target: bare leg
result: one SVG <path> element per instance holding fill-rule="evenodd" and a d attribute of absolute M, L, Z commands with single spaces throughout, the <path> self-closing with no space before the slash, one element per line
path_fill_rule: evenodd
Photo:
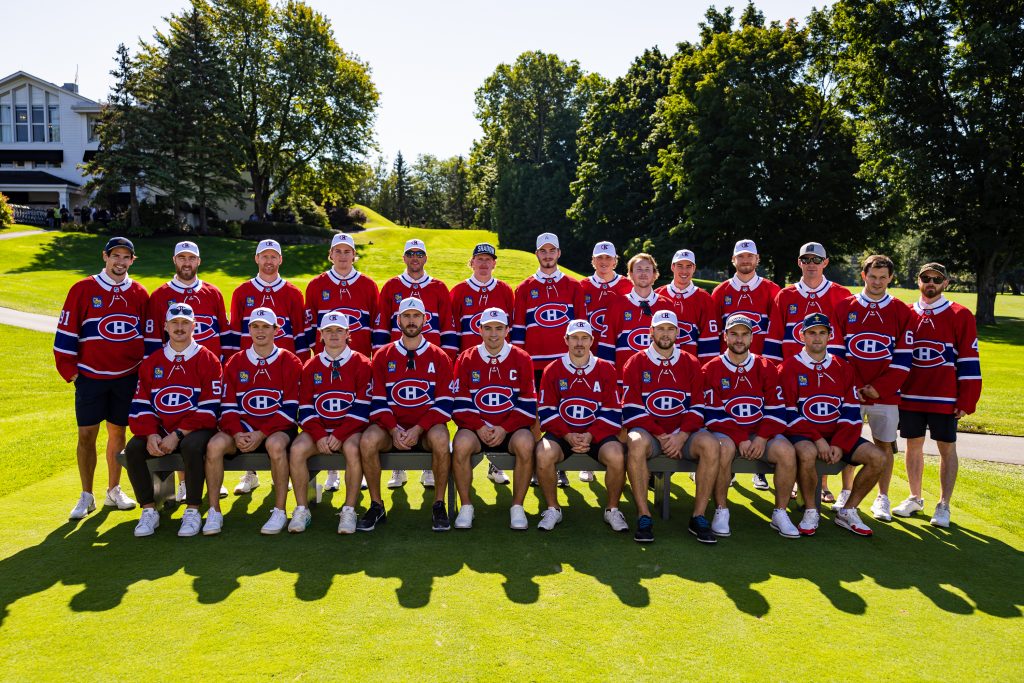
<path fill-rule="evenodd" d="M 233 455 L 237 450 L 233 438 L 225 432 L 217 432 L 208 443 L 205 460 L 205 468 L 209 508 L 220 513 L 220 498 L 219 493 L 224 477 L 224 455 Z"/>
<path fill-rule="evenodd" d="M 638 516 L 651 516 L 648 501 L 648 482 L 650 474 L 647 461 L 652 451 L 652 438 L 643 432 L 632 431 L 627 434 L 627 469 L 633 494 L 637 508 Z"/>
<path fill-rule="evenodd" d="M 537 444 L 535 452 L 536 464 L 536 476 L 542 492 L 548 507 L 559 508 L 556 486 L 556 464 L 565 459 L 561 447 L 556 443 L 543 437 Z"/>
<path fill-rule="evenodd" d="M 125 433 L 127 429 L 123 426 L 114 425 L 108 422 L 107 425 L 107 433 L 106 458 L 108 469 L 108 490 L 118 486 L 120 481 L 122 468 L 117 461 L 117 455 L 124 449 L 126 442 Z"/>
<path fill-rule="evenodd" d="M 911 439 L 907 439 L 906 454 L 905 458 L 907 475 L 911 496 L 918 499 L 922 498 L 922 485 L 924 461 L 923 450 L 925 438 L 922 437 Z"/>
<path fill-rule="evenodd" d="M 512 505 L 523 505 L 530 481 L 533 475 L 534 465 L 534 450 L 536 443 L 532 431 L 525 429 L 520 429 L 514 433 L 509 445 L 509 450 L 516 457 L 513 475 L 513 490 Z"/>
<path fill-rule="evenodd" d="M 366 481 L 371 501 L 382 504 L 382 499 L 380 487 L 380 451 L 392 448 L 392 440 L 390 435 L 376 424 L 370 424 L 362 434 L 359 448 L 361 455 L 363 477 Z"/>
<path fill-rule="evenodd" d="M 958 472 L 958 457 L 955 442 L 936 442 L 940 452 L 940 479 L 941 493 L 940 502 L 948 506 L 952 495 Z"/>
<path fill-rule="evenodd" d="M 598 459 L 606 468 L 605 483 L 608 495 L 607 508 L 612 509 L 618 507 L 620 501 L 625 480 L 625 459 L 622 444 L 616 440 L 603 444 L 598 453 Z"/>

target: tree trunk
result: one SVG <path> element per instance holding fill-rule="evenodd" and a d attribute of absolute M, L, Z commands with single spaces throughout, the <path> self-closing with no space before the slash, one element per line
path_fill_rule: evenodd
<path fill-rule="evenodd" d="M 254 212 L 260 220 L 265 220 L 267 213 L 267 205 L 268 199 L 264 191 L 265 183 L 263 175 L 254 169 L 250 169 L 251 182 L 253 190 Z"/>
<path fill-rule="evenodd" d="M 132 228 L 140 228 L 139 204 L 137 194 L 137 183 L 134 177 L 129 181 L 129 197 L 130 201 L 129 222 L 129 226 Z"/>
<path fill-rule="evenodd" d="M 996 323 L 994 312 L 997 288 L 996 275 L 996 262 L 998 255 L 994 250 L 982 256 L 976 270 L 977 284 L 977 301 L 975 313 L 978 325 L 991 325 Z"/>

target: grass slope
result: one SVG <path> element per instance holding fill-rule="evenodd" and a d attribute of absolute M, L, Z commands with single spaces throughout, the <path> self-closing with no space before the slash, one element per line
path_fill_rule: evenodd
<path fill-rule="evenodd" d="M 361 210 L 367 215 L 367 221 L 364 226 L 365 228 L 394 227 L 399 227 L 398 225 L 372 209 L 364 205 L 356 204 L 351 208 L 356 208 Z"/>
<path fill-rule="evenodd" d="M 0 226 L 0 234 L 13 232 L 36 231 L 42 231 L 42 228 L 35 226 L 20 224 L 15 223 L 7 226 Z"/>

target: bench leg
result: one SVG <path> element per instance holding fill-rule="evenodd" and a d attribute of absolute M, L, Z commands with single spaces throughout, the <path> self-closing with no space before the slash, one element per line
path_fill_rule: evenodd
<path fill-rule="evenodd" d="M 168 500 L 174 501 L 175 497 L 175 476 L 173 471 L 168 473 L 152 473 L 154 492 L 154 505 L 157 510 L 162 509 Z"/>
<path fill-rule="evenodd" d="M 670 516 L 670 489 L 671 483 L 670 479 L 671 475 L 670 473 L 665 473 L 661 476 L 662 481 L 658 482 L 661 490 L 661 494 L 660 515 L 663 520 L 668 520 Z"/>
<path fill-rule="evenodd" d="M 820 474 L 816 476 L 816 483 L 814 499 L 814 506 L 816 510 L 820 513 L 821 507 L 821 499 L 822 493 L 821 480 L 821 476 Z M 805 507 L 807 502 L 805 501 Z"/>
<path fill-rule="evenodd" d="M 458 511 L 458 501 L 457 490 L 454 479 L 454 476 L 450 474 L 447 484 L 448 512 L 449 516 L 455 516 Z"/>
<path fill-rule="evenodd" d="M 321 501 L 323 488 L 317 481 L 318 472 L 311 471 L 309 478 L 307 490 L 307 506 L 311 509 L 317 506 Z"/>

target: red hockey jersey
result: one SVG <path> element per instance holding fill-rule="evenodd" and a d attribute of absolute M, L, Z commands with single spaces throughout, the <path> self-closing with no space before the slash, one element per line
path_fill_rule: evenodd
<path fill-rule="evenodd" d="M 613 365 L 592 355 L 588 364 L 581 368 L 574 367 L 567 353 L 549 364 L 545 369 L 542 376 L 538 411 L 542 429 L 558 437 L 564 438 L 569 433 L 591 433 L 594 444 L 621 431 L 621 404 L 617 388 L 617 372 Z"/>
<path fill-rule="evenodd" d="M 372 371 L 373 377 L 370 420 L 389 431 L 399 426 L 407 430 L 418 424 L 425 432 L 437 424 L 446 424 L 452 416 L 453 400 L 451 391 L 452 368 L 449 356 L 437 346 L 422 339 L 420 346 L 409 354 L 401 341 L 389 343 L 375 353 L 372 360 Z"/>
<path fill-rule="evenodd" d="M 211 350 L 218 359 L 223 357 L 222 345 L 230 333 L 223 296 L 218 288 L 197 278 L 192 285 L 186 286 L 175 278 L 155 290 L 150 297 L 147 305 L 144 329 L 146 352 L 147 356 L 161 349 L 166 341 L 164 330 L 167 309 L 174 304 L 189 304 L 195 313 L 195 327 L 192 338 L 201 345 Z"/>
<path fill-rule="evenodd" d="M 79 281 L 70 289 L 59 317 L 54 346 L 55 361 L 58 372 L 68 383 L 76 373 L 95 379 L 114 379 L 132 374 L 139 366 L 144 356 L 143 320 L 145 316 L 148 294 L 144 287 L 127 277 L 120 284 L 112 282 L 105 272 Z"/>
<path fill-rule="evenodd" d="M 372 333 L 377 314 L 379 295 L 378 287 L 372 279 L 354 269 L 345 277 L 339 276 L 332 268 L 310 280 L 306 288 L 305 295 L 306 318 L 309 323 L 307 334 L 307 346 L 315 353 L 320 353 L 324 347 L 319 332 L 319 326 L 325 314 L 336 310 L 349 316 L 350 322 L 348 347 L 368 358 L 372 351 Z"/>
<path fill-rule="evenodd" d="M 914 303 L 911 324 L 914 342 L 912 367 L 902 389 L 900 407 L 907 410 L 948 414 L 961 410 L 969 414 L 975 411 L 981 394 L 982 382 L 975 315 L 963 306 L 941 297 L 933 304 Z"/>
<path fill-rule="evenodd" d="M 427 314 L 421 334 L 427 341 L 444 350 L 452 361 L 458 353 L 459 344 L 452 317 L 450 293 L 444 282 L 425 274 L 418 280 L 411 279 L 408 274 L 404 273 L 388 280 L 382 288 L 378 304 L 378 314 L 373 335 L 373 343 L 375 351 L 387 344 L 402 339 L 402 333 L 398 323 L 398 307 L 402 300 L 410 297 L 419 298 L 423 303 Z"/>
<path fill-rule="evenodd" d="M 547 275 L 539 271 L 525 280 L 516 288 L 513 320 L 512 343 L 526 351 L 533 360 L 535 371 L 543 370 L 550 362 L 564 354 L 566 347 L 564 339 L 567 325 L 573 319 L 583 318 L 586 314 L 582 288 L 579 282 L 556 269 L 554 273 Z"/>
<path fill-rule="evenodd" d="M 671 302 L 679 323 L 679 337 L 677 345 L 680 349 L 706 362 L 720 353 L 720 329 L 716 305 L 709 292 L 691 283 L 687 289 L 678 290 L 672 282 L 657 289 L 656 292 Z"/>
<path fill-rule="evenodd" d="M 804 345 L 801 337 L 802 323 L 806 315 L 817 312 L 825 314 L 834 323 L 828 346 L 829 353 L 840 353 L 843 345 L 843 339 L 836 335 L 835 322 L 835 310 L 840 303 L 852 295 L 849 289 L 823 278 L 822 283 L 816 288 L 812 290 L 801 281 L 787 286 L 777 294 L 775 303 L 779 314 L 780 327 L 782 331 L 782 348 L 783 358 L 789 358 L 800 352 Z"/>
<path fill-rule="evenodd" d="M 880 301 L 873 301 L 862 292 L 839 303 L 832 321 L 836 338 L 842 342 L 842 347 L 836 355 L 847 361 L 853 368 L 857 388 L 870 385 L 879 392 L 879 398 L 872 400 L 860 395 L 861 404 L 898 404 L 900 390 L 908 375 L 912 358 L 913 332 L 910 328 L 911 312 L 907 305 L 887 294 Z"/>
<path fill-rule="evenodd" d="M 224 394 L 221 405 L 220 429 L 233 436 L 241 432 L 261 431 L 266 436 L 295 427 L 299 401 L 299 389 L 302 372 L 302 363 L 294 354 L 284 349 L 276 348 L 267 358 L 260 358 L 250 348 L 232 356 L 224 366 Z"/>
<path fill-rule="evenodd" d="M 728 353 L 724 353 L 704 364 L 704 408 L 705 424 L 709 430 L 725 434 L 731 438 L 737 445 L 756 436 L 769 439 L 784 432 L 788 423 L 782 392 L 778 385 L 778 372 L 775 364 L 763 357 L 749 352 L 745 361 L 738 365 L 730 360 Z"/>
<path fill-rule="evenodd" d="M 736 276 L 718 285 L 712 293 L 712 298 L 715 304 L 719 322 L 719 328 L 724 329 L 725 320 L 734 313 L 740 313 L 758 322 L 757 329 L 753 330 L 753 336 L 750 352 L 776 362 L 782 360 L 781 338 L 782 334 L 775 299 L 780 289 L 775 283 L 756 274 L 749 282 L 743 283 Z M 726 349 L 724 338 L 720 341 L 719 350 L 724 353 Z"/>
<path fill-rule="evenodd" d="M 268 307 L 277 314 L 278 326 L 274 341 L 275 345 L 304 359 L 308 356 L 306 310 L 302 294 L 298 288 L 280 277 L 273 283 L 267 283 L 255 277 L 238 286 L 231 296 L 230 344 L 224 347 L 227 355 L 249 348 L 253 344 L 248 330 L 249 316 L 252 310 L 261 307 Z"/>
<path fill-rule="evenodd" d="M 472 277 L 457 284 L 451 291 L 451 311 L 454 324 L 458 330 L 460 353 L 481 343 L 480 332 L 480 318 L 483 311 L 493 306 L 502 310 L 512 319 L 514 304 L 514 294 L 509 284 L 493 278 L 488 283 L 480 283 Z"/>
<path fill-rule="evenodd" d="M 584 297 L 584 306 L 586 310 L 586 319 L 590 322 L 596 338 L 600 339 L 605 329 L 605 313 L 611 300 L 619 296 L 624 296 L 633 290 L 633 284 L 629 279 L 621 275 L 617 274 L 610 280 L 606 282 L 599 279 L 596 274 L 587 277 L 580 281 Z"/>
<path fill-rule="evenodd" d="M 167 346 L 148 356 L 139 368 L 139 380 L 130 410 L 129 427 L 134 435 L 144 437 L 154 434 L 164 436 L 179 428 L 184 430 L 215 429 L 217 425 L 222 390 L 221 383 L 222 367 L 220 361 L 211 350 L 194 341 L 191 345 L 179 353 Z"/>
<path fill-rule="evenodd" d="M 343 442 L 352 435 L 364 429 L 368 422 L 370 398 L 370 387 L 372 376 L 370 362 L 367 357 L 347 347 L 337 359 L 332 359 L 323 352 L 318 353 L 304 364 L 299 395 L 298 423 L 316 441 L 331 435 Z"/>
<path fill-rule="evenodd" d="M 624 425 L 628 428 L 637 427 L 644 429 L 655 436 L 680 432 L 693 433 L 703 425 L 703 407 L 704 381 L 699 361 L 693 356 L 675 348 L 671 359 L 665 359 L 651 347 L 632 355 L 625 365 L 623 376 L 624 392 L 622 413 Z"/>
<path fill-rule="evenodd" d="M 779 372 L 779 381 L 784 397 L 789 423 L 787 435 L 802 436 L 815 440 L 823 438 L 847 453 L 854 447 L 861 434 L 863 425 L 858 397 L 856 396 L 854 371 L 850 365 L 828 352 L 823 362 L 817 363 L 803 350 L 783 362 Z"/>
<path fill-rule="evenodd" d="M 492 357 L 482 343 L 459 354 L 454 370 L 454 408 L 453 419 L 459 427 L 474 430 L 480 429 L 486 425 L 500 427 L 510 434 L 520 428 L 533 426 L 537 415 L 537 404 L 533 376 L 533 361 L 525 351 L 506 342 L 499 354 Z"/>
<path fill-rule="evenodd" d="M 613 362 L 618 372 L 622 372 L 626 363 L 634 354 L 647 348 L 650 344 L 650 330 L 653 313 L 662 310 L 673 310 L 672 302 L 653 291 L 643 299 L 632 289 L 629 294 L 614 299 L 605 313 L 605 332 L 599 339 L 598 354 L 600 358 Z M 650 313 L 643 311 L 643 304 L 647 305 Z"/>

